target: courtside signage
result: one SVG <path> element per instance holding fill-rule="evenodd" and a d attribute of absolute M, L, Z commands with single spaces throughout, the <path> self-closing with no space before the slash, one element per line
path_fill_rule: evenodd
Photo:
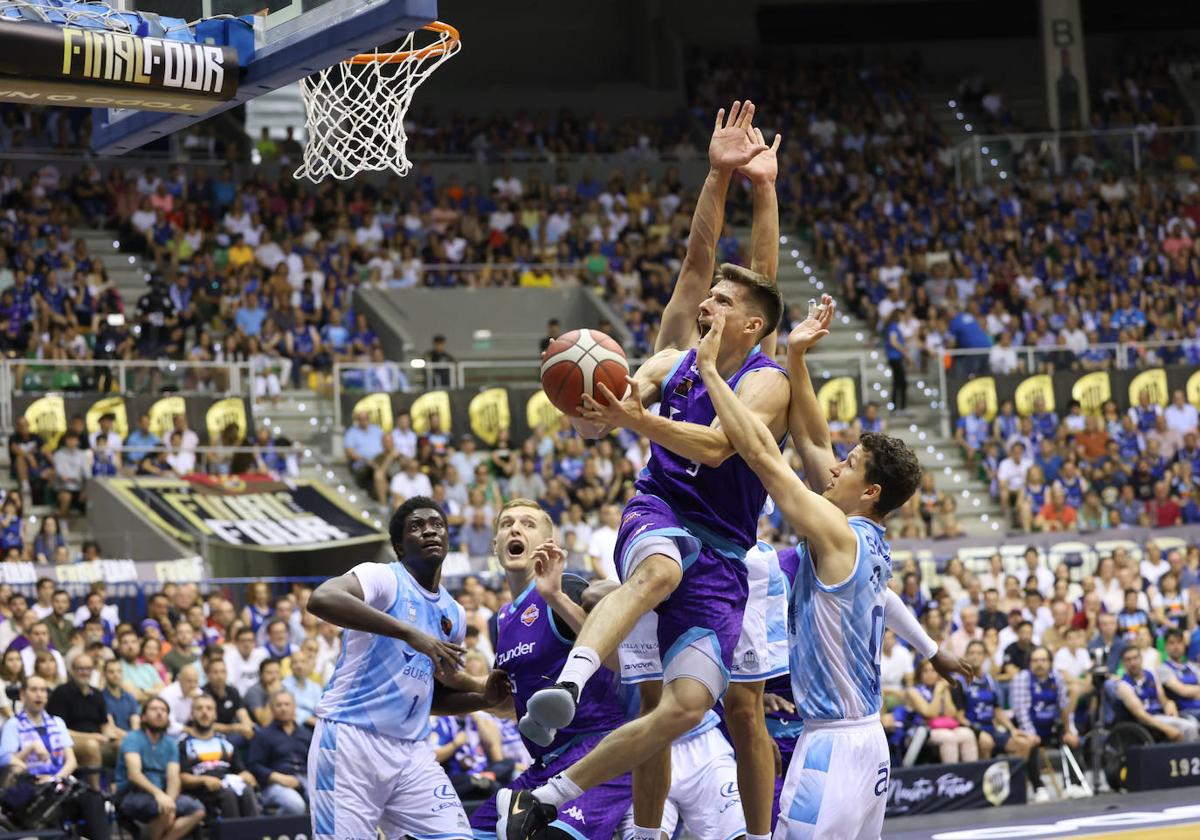
<path fill-rule="evenodd" d="M 235 48 L 201 44 L 94 29 L 24 21 L 19 23 L 0 19 L 0 100 L 33 104 L 53 104 L 84 107 L 129 108 L 170 112 L 201 114 L 234 97 L 237 91 L 240 68 Z"/>

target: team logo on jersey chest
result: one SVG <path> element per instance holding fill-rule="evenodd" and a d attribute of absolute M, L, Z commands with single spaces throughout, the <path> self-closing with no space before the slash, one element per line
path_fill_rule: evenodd
<path fill-rule="evenodd" d="M 449 635 L 453 627 L 453 621 L 447 616 L 443 615 L 440 620 L 440 626 L 443 633 Z"/>
<path fill-rule="evenodd" d="M 525 609 L 521 615 L 520 620 L 523 625 L 527 627 L 532 626 L 537 621 L 540 616 L 540 610 L 536 604 L 532 604 Z"/>
<path fill-rule="evenodd" d="M 694 380 L 690 378 L 684 378 L 678 382 L 673 392 L 674 395 L 683 396 L 687 396 L 691 391 L 694 386 Z"/>

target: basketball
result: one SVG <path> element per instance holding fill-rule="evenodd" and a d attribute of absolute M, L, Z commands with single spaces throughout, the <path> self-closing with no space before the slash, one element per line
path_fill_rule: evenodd
<path fill-rule="evenodd" d="M 598 330 L 580 329 L 565 333 L 553 341 L 542 355 L 541 374 L 542 388 L 553 405 L 568 416 L 580 416 L 583 394 L 590 394 L 600 403 L 606 402 L 596 386 L 603 382 L 615 396 L 623 396 L 627 388 L 626 377 L 629 371 L 626 355 L 621 347 L 613 338 Z"/>

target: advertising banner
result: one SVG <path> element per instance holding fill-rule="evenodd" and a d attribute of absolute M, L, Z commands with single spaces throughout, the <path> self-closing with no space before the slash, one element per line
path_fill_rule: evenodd
<path fill-rule="evenodd" d="M 1179 787 L 1200 786 L 1200 742 L 1174 744 L 1160 744 L 1130 747 L 1126 757 L 1127 776 L 1126 785 L 1130 791 L 1156 790 Z"/>
<path fill-rule="evenodd" d="M 138 394 L 128 396 L 93 393 L 72 393 L 40 396 L 27 395 L 12 397 L 15 416 L 24 416 L 29 422 L 31 429 L 52 447 L 56 446 L 70 419 L 77 415 L 84 417 L 88 433 L 92 434 L 99 430 L 101 417 L 109 413 L 114 417 L 113 428 L 123 439 L 136 427 L 138 416 L 148 413 L 152 433 L 166 441 L 177 414 L 185 414 L 188 427 L 200 435 L 202 445 L 220 445 L 220 431 L 231 423 L 238 426 L 240 437 L 247 438 L 253 423 L 249 405 L 239 397 L 214 397 Z"/>
<path fill-rule="evenodd" d="M 0 20 L 0 100 L 25 104 L 97 108 L 123 108 L 200 115 L 233 98 L 237 90 L 240 73 L 237 51 L 233 48 L 103 30 L 30 21 Z"/>
<path fill-rule="evenodd" d="M 954 422 L 967 414 L 981 401 L 986 405 L 985 416 L 990 420 L 995 416 L 1004 400 L 1013 400 L 1017 413 L 1022 416 L 1032 413 L 1034 404 L 1040 398 L 1048 410 L 1057 412 L 1060 417 L 1065 415 L 1072 400 L 1078 400 L 1085 414 L 1098 414 L 1104 402 L 1112 398 L 1122 411 L 1138 402 L 1142 393 L 1147 393 L 1153 403 L 1166 407 L 1174 390 L 1183 390 L 1191 404 L 1200 406 L 1200 371 L 1193 367 L 1181 365 L 1140 370 L 1078 371 L 1067 370 L 1051 374 L 986 376 L 969 379 L 950 376 L 947 382 Z"/>
<path fill-rule="evenodd" d="M 1025 764 L 1022 759 L 1008 758 L 959 764 L 920 765 L 907 768 L 893 766 L 889 783 L 886 816 L 890 817 L 1026 803 Z"/>
<path fill-rule="evenodd" d="M 109 478 L 109 486 L 129 501 L 147 519 L 170 536 L 186 544 L 210 542 L 262 551 L 292 551 L 385 541 L 386 537 L 324 484 L 309 480 L 297 480 L 284 483 L 244 476 L 220 480 L 207 476 L 199 480 L 144 478 Z"/>

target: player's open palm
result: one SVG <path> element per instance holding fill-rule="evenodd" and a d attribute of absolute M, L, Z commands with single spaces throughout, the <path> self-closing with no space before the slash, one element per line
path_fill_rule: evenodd
<path fill-rule="evenodd" d="M 974 669 L 965 659 L 943 649 L 939 649 L 930 660 L 931 667 L 947 682 L 938 685 L 954 684 L 954 675 L 960 675 L 970 682 L 975 676 Z"/>
<path fill-rule="evenodd" d="M 751 125 L 755 109 L 752 102 L 734 101 L 727 116 L 724 109 L 719 109 L 709 148 L 710 167 L 723 171 L 732 171 L 744 166 L 757 156 L 769 149 L 761 140 L 761 135 L 755 135 Z"/>
<path fill-rule="evenodd" d="M 409 645 L 416 651 L 429 657 L 434 664 L 435 676 L 444 677 L 453 674 L 462 668 L 466 650 L 461 646 L 451 642 L 439 640 L 430 635 L 420 631 L 414 631 L 407 640 Z"/>
<path fill-rule="evenodd" d="M 547 599 L 561 591 L 562 578 L 566 564 L 565 552 L 551 539 L 539 545 L 533 555 L 533 565 L 535 577 L 535 585 L 538 592 L 543 598 Z"/>
<path fill-rule="evenodd" d="M 782 135 L 777 133 L 769 147 L 766 144 L 762 131 L 757 128 L 751 129 L 759 145 L 766 148 L 747 163 L 737 170 L 752 181 L 772 184 L 776 181 L 778 173 L 778 158 L 777 154 L 782 141 Z"/>
<path fill-rule="evenodd" d="M 793 328 L 788 339 L 788 352 L 805 353 L 824 337 L 828 335 L 836 309 L 836 303 L 830 295 L 826 294 L 822 298 L 820 304 L 810 299 L 808 316 Z"/>

